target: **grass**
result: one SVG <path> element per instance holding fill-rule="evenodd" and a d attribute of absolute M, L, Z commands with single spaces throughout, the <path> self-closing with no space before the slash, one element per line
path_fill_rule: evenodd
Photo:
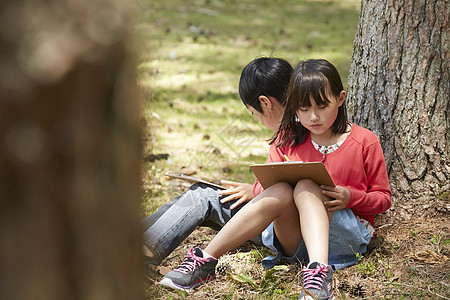
<path fill-rule="evenodd" d="M 188 183 L 168 179 L 163 173 L 173 171 L 191 174 L 216 182 L 221 178 L 244 182 L 254 182 L 254 177 L 248 166 L 252 163 L 264 163 L 268 148 L 265 141 L 272 133 L 264 128 L 245 110 L 237 93 L 237 85 L 242 68 L 256 56 L 267 55 L 283 57 L 294 65 L 299 60 L 309 58 L 326 58 L 336 65 L 346 86 L 360 4 L 358 0 L 284 0 L 260 1 L 216 0 L 166 1 L 138 0 L 135 27 L 141 43 L 141 55 L 138 69 L 144 102 L 142 121 L 144 132 L 144 154 L 142 172 L 143 197 L 142 214 L 147 215 L 186 190 Z M 335 277 L 336 295 L 338 299 L 353 299 L 357 298 L 420 299 L 425 298 L 450 299 L 449 225 L 446 216 L 431 220 L 412 220 L 408 222 L 393 222 L 386 214 L 377 219 L 379 237 L 373 240 L 369 253 L 356 265 L 337 272 Z M 160 275 L 146 280 L 146 299 L 297 299 L 301 286 L 300 268 L 296 266 L 282 266 L 266 271 L 260 264 L 261 259 L 270 254 L 270 250 L 246 244 L 221 258 L 220 264 L 224 265 L 225 272 L 212 282 L 205 284 L 190 295 L 159 288 Z M 192 245 L 205 245 L 216 233 L 211 229 L 199 228 L 163 262 L 164 266 L 171 268 L 177 265 Z"/>

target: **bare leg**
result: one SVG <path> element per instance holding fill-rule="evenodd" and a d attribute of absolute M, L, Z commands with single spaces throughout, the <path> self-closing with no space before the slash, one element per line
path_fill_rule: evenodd
<path fill-rule="evenodd" d="M 154 255 L 149 249 L 146 245 L 143 245 L 143 250 L 142 248 L 143 255 L 148 257 L 150 258 L 154 258 Z"/>
<path fill-rule="evenodd" d="M 276 229 L 277 235 L 280 234 L 279 239 L 288 255 L 294 254 L 301 240 L 301 235 L 299 226 L 298 213 L 292 197 L 292 187 L 286 183 L 279 183 L 270 187 L 263 192 L 246 205 L 222 228 L 214 239 L 210 243 L 205 250 L 208 254 L 218 258 L 228 251 L 259 234 L 273 221 Z"/>
<path fill-rule="evenodd" d="M 309 258 L 311 262 L 319 262 L 324 264 L 328 264 L 329 223 L 331 219 L 332 213 L 328 213 L 322 203 L 329 197 L 322 195 L 322 189 L 317 184 L 310 180 L 302 180 L 297 183 L 294 192 L 294 200 L 299 212 L 302 235 L 308 252 Z"/>

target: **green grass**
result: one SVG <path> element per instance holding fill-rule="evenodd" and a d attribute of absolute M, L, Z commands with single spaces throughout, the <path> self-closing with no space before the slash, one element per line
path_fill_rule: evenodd
<path fill-rule="evenodd" d="M 158 69 L 162 72 L 155 79 L 155 84 L 165 86 L 173 82 L 173 76 L 179 75 L 174 88 L 196 85 L 201 81 L 201 87 L 197 86 L 200 95 L 209 89 L 215 92 L 223 91 L 228 86 L 235 88 L 240 71 L 245 64 L 258 55 L 271 55 L 283 57 L 294 64 L 299 60 L 307 58 L 325 58 L 331 60 L 338 68 L 345 82 L 347 78 L 358 14 L 359 1 L 293 1 L 211 1 L 207 0 L 193 1 L 149 1 L 141 0 L 139 6 L 140 14 L 137 21 L 137 26 L 144 40 L 144 48 L 148 51 L 143 56 L 142 68 Z"/>

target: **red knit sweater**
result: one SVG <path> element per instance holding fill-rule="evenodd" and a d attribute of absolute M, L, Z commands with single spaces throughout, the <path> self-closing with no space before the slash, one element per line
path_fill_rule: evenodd
<path fill-rule="evenodd" d="M 283 155 L 287 155 L 291 161 L 302 161 L 307 162 L 322 161 L 330 174 L 335 184 L 347 188 L 350 192 L 350 199 L 347 205 L 355 214 L 367 220 L 374 226 L 374 215 L 385 212 L 391 206 L 391 195 L 384 157 L 378 137 L 370 131 L 357 125 L 352 124 L 351 132 L 342 145 L 332 153 L 324 155 L 315 149 L 311 141 L 309 134 L 303 143 L 294 147 L 287 146 L 278 148 L 273 144 L 271 145 L 268 159 L 266 163 L 273 162 L 280 162 L 285 161 Z M 257 179 L 253 189 L 255 197 L 264 190 Z"/>

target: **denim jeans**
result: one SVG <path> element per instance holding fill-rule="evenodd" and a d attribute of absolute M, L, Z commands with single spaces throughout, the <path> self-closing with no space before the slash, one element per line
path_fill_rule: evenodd
<path fill-rule="evenodd" d="M 230 207 L 235 201 L 220 203 L 221 196 L 217 193 L 217 189 L 206 184 L 198 183 L 193 185 L 184 193 L 180 196 L 175 198 L 170 202 L 162 206 L 153 214 L 148 216 L 141 221 L 144 229 L 143 240 L 144 243 L 154 255 L 154 264 L 159 264 L 174 250 L 195 230 L 197 226 L 206 226 L 219 231 L 243 205 L 232 210 Z"/>

